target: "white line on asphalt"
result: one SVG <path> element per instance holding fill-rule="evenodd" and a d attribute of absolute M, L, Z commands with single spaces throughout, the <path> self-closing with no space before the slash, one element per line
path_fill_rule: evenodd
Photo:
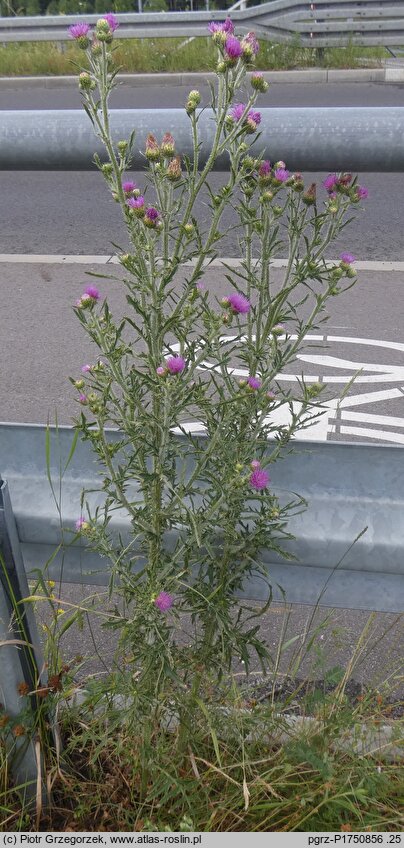
<path fill-rule="evenodd" d="M 119 263 L 119 258 L 115 255 L 63 255 L 59 254 L 55 255 L 49 254 L 42 255 L 38 254 L 0 254 L 0 263 L 53 264 L 87 264 L 102 265 L 110 263 Z M 379 271 L 389 271 L 404 272 L 404 261 L 372 261 L 356 261 L 355 266 L 358 270 Z M 213 260 L 208 267 L 221 267 L 224 263 L 231 267 L 237 267 L 241 265 L 241 260 L 237 258 L 222 257 Z M 287 265 L 287 259 L 274 259 L 270 262 L 272 266 L 281 268 Z M 333 264 L 340 261 L 339 259 L 327 259 L 326 262 Z M 191 265 L 195 264 L 196 260 L 191 260 L 183 265 Z M 253 262 L 259 261 L 254 258 Z"/>

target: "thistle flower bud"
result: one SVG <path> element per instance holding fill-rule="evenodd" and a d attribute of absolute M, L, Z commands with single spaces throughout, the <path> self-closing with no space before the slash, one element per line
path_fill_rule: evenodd
<path fill-rule="evenodd" d="M 180 179 L 182 175 L 181 166 L 181 161 L 180 156 L 175 156 L 169 163 L 166 175 L 168 179 L 172 181 L 176 181 Z"/>
<path fill-rule="evenodd" d="M 100 42 L 96 39 L 94 39 L 91 45 L 91 52 L 94 57 L 99 57 L 102 53 L 102 46 Z"/>
<path fill-rule="evenodd" d="M 118 151 L 121 156 L 124 156 L 127 151 L 128 147 L 128 142 L 125 140 L 120 140 L 122 141 L 118 141 L 117 146 Z"/>
<path fill-rule="evenodd" d="M 104 163 L 101 168 L 102 172 L 105 176 L 109 176 L 112 175 L 113 171 L 113 167 L 111 163 Z"/>
<path fill-rule="evenodd" d="M 194 102 L 196 106 L 200 104 L 201 100 L 201 96 L 199 91 L 197 90 L 191 90 L 188 96 L 188 99 L 193 102 Z"/>
<path fill-rule="evenodd" d="M 244 467 L 242 463 L 236 463 L 235 468 L 235 470 L 239 473 L 241 473 L 242 472 Z"/>
<path fill-rule="evenodd" d="M 194 230 L 194 226 L 192 223 L 188 223 L 186 224 L 185 224 L 183 229 L 187 236 L 191 236 L 193 234 Z"/>
<path fill-rule="evenodd" d="M 147 137 L 146 142 L 145 155 L 148 160 L 152 162 L 157 162 L 160 158 L 160 149 L 158 145 L 155 137 L 153 134 L 149 133 Z"/>
<path fill-rule="evenodd" d="M 272 191 L 266 191 L 261 195 L 260 200 L 260 201 L 264 203 L 269 202 L 273 199 L 274 196 Z"/>
<path fill-rule="evenodd" d="M 346 276 L 351 279 L 355 278 L 357 275 L 357 273 L 355 269 L 351 265 L 346 272 Z"/>
<path fill-rule="evenodd" d="M 175 149 L 175 144 L 173 136 L 168 132 L 166 132 L 163 137 L 160 149 L 162 154 L 166 157 L 170 157 L 174 155 Z"/>
<path fill-rule="evenodd" d="M 323 384 L 319 383 L 314 383 L 306 387 L 306 393 L 309 398 L 314 398 L 318 396 L 321 392 L 323 388 Z"/>
<path fill-rule="evenodd" d="M 255 162 L 254 158 L 253 157 L 249 155 L 244 157 L 241 164 L 241 167 L 246 170 L 250 170 L 254 168 Z"/>
<path fill-rule="evenodd" d="M 312 205 L 316 203 L 316 183 L 312 183 L 305 193 L 303 194 L 302 198 L 303 202 L 307 205 Z"/>
<path fill-rule="evenodd" d="M 274 205 L 273 207 L 273 211 L 274 215 L 278 216 L 282 214 L 283 210 L 279 205 Z"/>
<path fill-rule="evenodd" d="M 253 89 L 262 93 L 265 93 L 269 87 L 269 82 L 265 81 L 262 73 L 257 72 L 252 74 L 250 81 Z"/>
<path fill-rule="evenodd" d="M 79 89 L 84 91 L 93 90 L 96 88 L 96 83 L 95 81 L 88 72 L 83 72 L 79 74 Z"/>
<path fill-rule="evenodd" d="M 85 383 L 83 379 L 79 379 L 74 382 L 74 386 L 78 389 L 82 389 L 84 387 Z"/>

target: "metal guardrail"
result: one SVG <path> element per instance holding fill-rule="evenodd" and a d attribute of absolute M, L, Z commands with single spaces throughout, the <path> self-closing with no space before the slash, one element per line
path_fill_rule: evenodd
<path fill-rule="evenodd" d="M 295 492 L 307 499 L 309 506 L 303 514 L 291 518 L 288 527 L 296 540 L 284 546 L 299 559 L 297 563 L 286 561 L 271 551 L 262 551 L 262 557 L 274 586 L 274 595 L 280 597 L 276 584 L 284 588 L 288 602 L 315 603 L 326 585 L 321 604 L 335 607 L 395 612 L 404 609 L 404 476 L 402 472 L 404 447 L 299 441 L 292 443 L 296 453 L 285 455 L 271 470 L 272 487 L 281 500 Z M 60 521 L 47 477 L 45 450 L 45 426 L 29 424 L 0 424 L 0 468 L 3 479 L 7 481 L 22 555 L 27 573 L 36 568 L 43 568 L 61 541 Z M 62 483 L 62 524 L 67 529 L 65 540 L 74 537 L 74 525 L 80 511 L 82 489 L 97 489 L 99 469 L 89 443 L 79 441 Z M 108 564 L 80 540 L 53 558 L 48 575 L 58 580 L 63 566 L 63 580 L 105 586 L 109 580 Z M 60 461 L 64 465 L 71 447 L 74 431 L 69 427 L 60 427 L 58 431 L 51 427 L 51 474 L 58 490 Z M 123 544 L 130 539 L 130 521 L 124 510 L 114 511 L 109 528 L 113 535 L 121 534 Z M 258 579 L 249 582 L 243 595 L 248 598 L 261 599 L 267 587 Z M 87 494 L 90 508 L 104 504 L 105 493 L 101 491 Z M 121 434 L 116 430 L 107 430 L 108 441 L 118 441 Z M 165 540 L 174 544 L 180 531 L 172 529 Z M 367 531 L 349 551 L 356 537 L 367 526 Z M 131 495 L 138 498 L 139 493 L 135 483 Z M 342 564 L 332 573 L 343 556 Z"/>
<path fill-rule="evenodd" d="M 400 613 L 404 607 L 404 502 L 403 447 L 304 441 L 293 445 L 299 451 L 274 464 L 271 486 L 281 502 L 290 500 L 290 493 L 297 493 L 308 500 L 308 510 L 288 521 L 288 529 L 296 538 L 283 546 L 298 558 L 295 563 L 282 559 L 270 550 L 263 550 L 260 557 L 267 569 L 275 600 L 334 607 Z M 21 709 L 16 687 L 24 681 L 31 685 L 33 671 L 43 668 L 37 631 L 31 608 L 20 604 L 26 627 L 26 634 L 13 616 L 9 586 L 18 602 L 28 595 L 27 577 L 33 569 L 45 570 L 46 578 L 100 586 L 109 585 L 108 563 L 80 541 L 73 544 L 75 522 L 80 514 L 82 488 L 92 490 L 98 486 L 98 469 L 89 442 L 78 442 L 73 458 L 64 475 L 59 513 L 51 491 L 47 474 L 44 426 L 29 424 L 0 424 L 0 467 L 3 477 L 0 487 L 0 551 L 6 566 L 0 582 L 0 697 L 8 714 L 17 717 Z M 37 750 L 31 740 L 17 740 L 17 759 L 11 763 L 16 784 L 23 785 L 26 797 L 35 798 L 38 773 Z M 61 427 L 57 431 L 51 427 L 50 472 L 57 493 L 60 473 L 69 456 L 74 433 L 73 428 Z M 116 510 L 109 526 L 109 533 L 124 546 L 131 538 L 131 520 L 124 510 Z M 260 601 L 267 598 L 268 586 L 259 578 L 253 578 L 245 585 L 241 597 Z M 91 511 L 103 504 L 105 493 L 91 491 L 86 495 Z M 181 531 L 176 528 L 166 534 L 165 544 L 174 546 Z M 106 439 L 112 442 L 121 438 L 118 431 L 108 430 Z M 32 653 L 24 642 L 27 637 L 33 647 L 34 663 L 32 668 Z M 127 497 L 139 495 L 134 485 Z M 64 537 L 67 545 L 55 554 Z M 137 567 L 142 567 L 144 561 L 137 559 Z M 46 803 L 46 789 L 43 785 L 42 792 Z M 190 472 L 193 462 L 188 458 Z"/>
<path fill-rule="evenodd" d="M 261 113 L 260 136 L 253 149 L 258 155 L 263 153 L 273 161 L 283 159 L 291 169 L 318 171 L 345 170 L 392 172 L 404 171 L 404 109 L 396 107 L 322 108 L 262 108 Z M 46 111 L 2 111 L 0 126 L 0 170 L 87 170 L 94 167 L 93 155 L 96 151 L 103 161 L 105 154 L 103 146 L 94 136 L 93 130 L 83 110 L 50 110 Z M 145 161 L 143 153 L 147 134 L 152 131 L 158 136 L 169 130 L 174 134 L 178 150 L 184 155 L 192 156 L 192 139 L 189 120 L 184 109 L 129 110 L 123 109 L 110 111 L 110 120 L 115 140 L 128 138 L 134 127 L 136 131 L 132 169 L 143 169 Z M 211 149 L 213 134 L 212 110 L 206 109 L 202 114 L 198 125 L 202 144 L 199 160 L 204 163 Z M 216 160 L 215 169 L 221 171 L 228 170 L 228 156 L 226 152 Z"/>
<path fill-rule="evenodd" d="M 346 45 L 351 39 L 357 45 L 377 46 L 397 45 L 404 36 L 404 3 L 400 0 L 388 0 L 384 4 L 377 0 L 318 0 L 311 2 L 299 0 L 273 0 L 261 5 L 242 10 L 231 11 L 231 17 L 241 34 L 253 29 L 259 37 L 281 43 L 289 42 L 292 37 L 298 35 L 302 46 L 319 48 Z M 220 21 L 228 14 L 226 10 L 209 12 L 129 13 L 119 15 L 119 38 L 172 37 L 205 36 L 207 24 L 212 20 Z M 100 15 L 82 16 L 17 17 L 0 19 L 0 42 L 31 41 L 62 41 L 68 38 L 68 26 L 81 18 L 94 24 Z"/>

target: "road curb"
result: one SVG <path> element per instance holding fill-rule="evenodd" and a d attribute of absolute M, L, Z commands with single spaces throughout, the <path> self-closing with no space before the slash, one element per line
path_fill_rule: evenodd
<path fill-rule="evenodd" d="M 380 68 L 359 68 L 351 70 L 314 68 L 310 69 L 263 72 L 264 78 L 273 84 L 298 83 L 350 83 L 383 82 L 390 83 L 404 82 L 404 67 L 386 67 Z M 187 86 L 194 87 L 205 83 L 216 78 L 216 74 L 199 72 L 189 73 L 121 74 L 118 78 L 120 84 L 135 87 L 145 87 L 150 85 L 169 86 Z M 77 76 L 32 76 L 0 77 L 0 90 L 12 90 L 18 88 L 60 88 L 72 85 L 77 86 Z"/>

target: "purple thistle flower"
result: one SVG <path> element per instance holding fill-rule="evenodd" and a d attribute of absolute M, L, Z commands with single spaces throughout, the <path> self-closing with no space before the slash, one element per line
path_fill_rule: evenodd
<path fill-rule="evenodd" d="M 258 53 L 259 49 L 259 43 L 256 37 L 254 32 L 248 32 L 246 36 L 242 39 L 241 46 L 244 51 L 246 48 L 246 52 L 251 52 L 254 56 Z"/>
<path fill-rule="evenodd" d="M 254 489 L 259 490 L 266 489 L 270 481 L 270 478 L 268 472 L 260 468 L 255 469 L 249 479 L 250 484 Z"/>
<path fill-rule="evenodd" d="M 248 119 L 253 121 L 256 125 L 259 125 L 261 121 L 261 113 L 257 111 L 251 110 L 250 110 L 248 114 Z"/>
<path fill-rule="evenodd" d="M 77 532 L 79 532 L 83 526 L 88 524 L 83 516 L 79 516 L 81 517 L 77 519 L 75 523 L 75 528 Z"/>
<path fill-rule="evenodd" d="M 142 196 L 140 196 L 136 198 L 130 198 L 126 201 L 126 205 L 131 208 L 135 209 L 139 209 L 143 207 L 145 202 L 145 198 Z"/>
<path fill-rule="evenodd" d="M 74 39 L 78 39 L 87 37 L 90 29 L 90 25 L 86 23 L 77 23 L 69 27 L 69 35 Z"/>
<path fill-rule="evenodd" d="M 262 385 L 262 380 L 254 376 L 250 376 L 247 380 L 248 385 L 251 389 L 255 390 L 260 389 Z"/>
<path fill-rule="evenodd" d="M 237 293 L 235 293 L 226 298 L 228 305 L 230 305 L 234 313 L 246 314 L 249 312 L 251 305 L 248 299 L 244 295 Z"/>
<path fill-rule="evenodd" d="M 154 601 L 155 605 L 161 612 L 165 612 L 170 609 L 174 602 L 174 598 L 171 595 L 164 591 L 161 591 Z"/>
<path fill-rule="evenodd" d="M 255 471 L 261 468 L 261 464 L 260 461 L 256 460 L 253 460 L 251 463 L 251 468 L 254 472 Z"/>
<path fill-rule="evenodd" d="M 153 207 L 148 207 L 145 213 L 145 217 L 147 217 L 150 221 L 155 222 L 159 218 L 159 214 L 158 210 Z M 140 199 L 139 197 L 138 200 Z"/>
<path fill-rule="evenodd" d="M 132 181 L 127 181 L 122 184 L 122 188 L 125 194 L 130 194 L 137 186 L 135 185 L 137 184 Z"/>
<path fill-rule="evenodd" d="M 100 293 L 98 289 L 96 287 L 92 286 L 88 286 L 85 290 L 84 294 L 92 299 L 97 301 L 100 297 Z"/>
<path fill-rule="evenodd" d="M 235 59 L 239 58 L 242 54 L 242 48 L 240 43 L 238 39 L 231 35 L 229 35 L 226 40 L 224 47 L 225 51 L 227 55 L 230 59 Z"/>
<path fill-rule="evenodd" d="M 88 364 L 84 365 L 83 365 L 81 369 L 82 373 L 86 373 L 91 371 L 91 366 Z"/>
<path fill-rule="evenodd" d="M 199 291 L 197 292 L 202 292 L 206 290 L 206 287 L 203 281 L 198 281 L 196 284 L 196 289 Z"/>
<path fill-rule="evenodd" d="M 338 177 L 336 173 L 332 174 L 329 174 L 325 180 L 323 182 L 323 187 L 329 192 L 333 190 L 338 183 Z"/>
<path fill-rule="evenodd" d="M 276 396 L 274 392 L 272 391 L 268 391 L 266 394 L 266 396 L 268 400 L 272 400 L 275 399 Z"/>
<path fill-rule="evenodd" d="M 80 394 L 78 399 L 81 404 L 83 405 L 87 404 L 87 399 L 86 395 L 82 394 Z"/>
<path fill-rule="evenodd" d="M 157 376 L 161 377 L 165 376 L 166 372 L 166 370 L 165 366 L 158 366 L 156 370 L 156 372 Z"/>
<path fill-rule="evenodd" d="M 239 103 L 241 104 L 235 104 L 229 113 L 232 118 L 237 122 L 240 120 L 245 110 L 245 104 Z"/>
<path fill-rule="evenodd" d="M 224 22 L 220 23 L 212 22 L 208 25 L 208 29 L 210 33 L 220 32 L 224 32 L 229 34 L 233 34 L 234 30 L 234 25 L 230 19 L 231 18 L 226 18 Z"/>
<path fill-rule="evenodd" d="M 270 173 L 271 168 L 271 164 L 268 160 L 264 160 L 260 165 L 258 173 L 260 178 L 261 177 L 265 177 L 269 175 Z"/>
<path fill-rule="evenodd" d="M 186 367 L 186 363 L 183 357 L 179 356 L 174 356 L 169 358 L 166 362 L 166 366 L 169 372 L 173 375 L 181 373 Z"/>
<path fill-rule="evenodd" d="M 289 178 L 290 174 L 288 170 L 284 168 L 278 168 L 274 171 L 274 175 L 275 179 L 282 183 L 287 181 Z"/>
<path fill-rule="evenodd" d="M 344 253 L 340 255 L 340 257 L 343 263 L 349 264 L 353 263 L 355 261 L 355 257 L 352 255 L 348 253 Z"/>
<path fill-rule="evenodd" d="M 359 186 L 356 186 L 356 194 L 359 199 L 364 199 L 368 198 L 369 194 L 369 192 L 367 188 Z"/>
<path fill-rule="evenodd" d="M 119 26 L 119 23 L 114 13 L 110 12 L 110 13 L 105 14 L 101 17 L 108 22 L 110 29 L 113 33 Z"/>

